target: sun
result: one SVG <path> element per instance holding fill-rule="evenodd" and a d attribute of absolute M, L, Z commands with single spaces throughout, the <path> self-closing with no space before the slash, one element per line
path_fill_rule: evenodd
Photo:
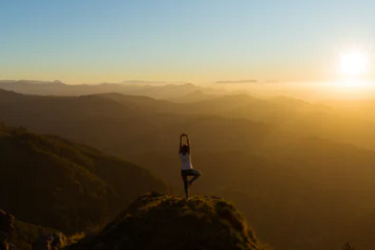
<path fill-rule="evenodd" d="M 339 70 L 341 74 L 346 76 L 353 77 L 360 76 L 366 74 L 368 70 L 368 58 L 364 53 L 358 52 L 346 52 L 348 53 L 343 53 L 340 58 L 340 65 Z"/>

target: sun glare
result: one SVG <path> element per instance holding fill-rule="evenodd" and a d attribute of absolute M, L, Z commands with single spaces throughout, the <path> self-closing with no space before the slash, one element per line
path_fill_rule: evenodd
<path fill-rule="evenodd" d="M 367 73 L 368 69 L 368 58 L 363 53 L 357 52 L 348 52 L 350 53 L 345 53 L 341 55 L 340 62 L 340 73 L 346 76 L 350 76 L 351 77 L 363 75 Z"/>

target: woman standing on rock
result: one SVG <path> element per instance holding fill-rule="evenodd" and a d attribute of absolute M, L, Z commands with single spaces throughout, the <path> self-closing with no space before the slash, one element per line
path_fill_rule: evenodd
<path fill-rule="evenodd" d="M 179 150 L 179 154 L 181 162 L 181 174 L 184 184 L 185 193 L 186 197 L 186 200 L 188 200 L 188 192 L 189 188 L 192 184 L 201 174 L 199 171 L 193 169 L 193 167 L 191 161 L 191 146 L 188 135 L 183 133 L 180 137 Z M 187 143 L 183 145 L 182 144 L 183 137 L 187 137 Z M 189 182 L 188 177 L 188 176 L 194 176 Z"/>

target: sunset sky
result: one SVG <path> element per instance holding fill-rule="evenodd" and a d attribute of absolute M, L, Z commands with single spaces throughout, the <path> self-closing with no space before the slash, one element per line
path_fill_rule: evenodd
<path fill-rule="evenodd" d="M 36 1 L 24 0 L 0 1 L 0 79 L 10 79 L 61 80 L 71 84 L 84 83 L 117 82 L 128 80 L 182 81 L 199 83 L 229 80 L 256 79 L 262 81 L 270 80 L 289 81 L 306 81 L 329 80 L 340 77 L 337 69 L 341 54 L 359 50 L 369 61 L 367 77 L 374 77 L 371 63 L 374 55 L 375 33 L 375 1 L 318 0 L 314 1 L 288 0 L 233 0 L 192 0 L 186 1 L 164 0 L 142 0 L 136 1 L 114 0 L 40 0 Z"/>

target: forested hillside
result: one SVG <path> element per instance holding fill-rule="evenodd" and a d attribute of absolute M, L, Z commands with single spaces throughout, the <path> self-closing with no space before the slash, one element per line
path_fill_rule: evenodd
<path fill-rule="evenodd" d="M 0 183 L 1 207 L 22 221 L 34 224 L 53 227 L 65 231 L 77 231 L 93 225 L 99 224 L 112 217 L 132 200 L 141 194 L 150 190 L 165 190 L 165 185 L 146 170 L 134 164 L 109 155 L 104 154 L 93 148 L 74 143 L 56 136 L 50 136 L 38 135 L 21 128 L 11 128 L 0 125 Z"/>

